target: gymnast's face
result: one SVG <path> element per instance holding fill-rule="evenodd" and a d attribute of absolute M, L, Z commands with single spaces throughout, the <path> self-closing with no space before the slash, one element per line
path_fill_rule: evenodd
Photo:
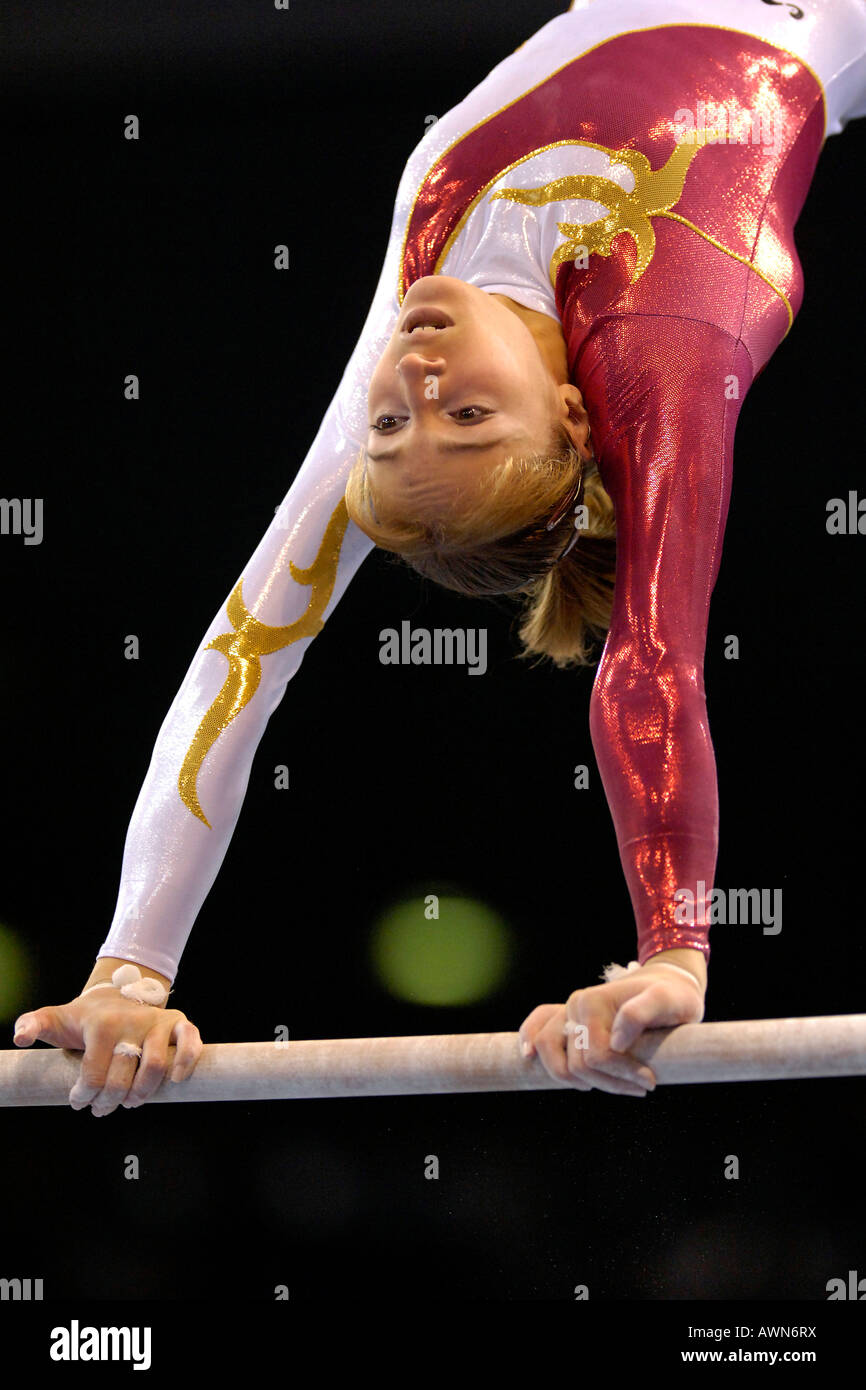
<path fill-rule="evenodd" d="M 545 315 L 532 313 L 453 277 L 439 275 L 420 278 L 406 292 L 395 331 L 374 371 L 368 393 L 368 477 L 375 494 L 377 514 L 433 518 L 467 482 L 483 485 L 484 474 L 511 455 L 518 457 L 546 447 L 557 422 L 571 426 L 570 402 L 580 412 L 580 393 L 566 381 L 564 341 L 559 323 Z M 578 422 L 573 436 L 579 445 L 585 437 Z M 556 359 L 558 337 L 562 361 Z"/>

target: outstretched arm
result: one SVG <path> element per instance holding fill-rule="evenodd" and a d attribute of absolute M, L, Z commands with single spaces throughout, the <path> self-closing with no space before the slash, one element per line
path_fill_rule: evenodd
<path fill-rule="evenodd" d="M 161 728 L 127 834 L 116 910 L 99 958 L 90 981 L 109 976 L 116 959 L 131 961 L 172 980 L 198 912 L 217 875 L 240 813 L 255 752 L 267 724 L 309 646 L 374 544 L 348 520 L 343 495 L 347 476 L 367 435 L 367 388 L 372 371 L 390 337 L 399 311 L 396 295 L 400 252 L 414 178 L 407 166 L 396 200 L 385 260 L 376 292 L 356 348 L 304 462 L 259 545 L 215 613 Z M 190 535 L 190 551 L 206 540 Z"/>
<path fill-rule="evenodd" d="M 602 477 L 617 511 L 617 573 L 612 621 L 589 708 L 591 732 L 635 914 L 639 963 L 674 949 L 710 955 L 704 902 L 713 885 L 718 844 L 718 801 L 716 767 L 707 714 L 703 668 L 710 597 L 717 577 L 731 486 L 734 427 L 739 406 L 751 379 L 751 365 L 742 345 L 712 326 L 675 318 L 611 320 L 599 335 L 592 376 L 591 413 L 595 405 Z"/>
<path fill-rule="evenodd" d="M 270 716 L 280 702 L 309 645 L 373 544 L 348 521 L 342 497 L 346 476 L 357 449 L 345 435 L 333 406 L 304 466 L 251 559 L 211 623 L 161 727 L 126 837 L 118 900 L 112 924 L 98 954 L 142 964 L 172 980 L 196 916 L 215 879 L 240 814 L 256 750 Z"/>
<path fill-rule="evenodd" d="M 718 570 L 731 487 L 733 440 L 737 411 L 753 377 L 751 360 L 736 339 L 706 324 L 664 316 L 609 317 L 591 339 L 581 362 L 581 386 L 590 411 L 602 478 L 617 510 L 617 571 L 612 622 L 589 704 L 591 733 L 632 902 L 637 929 L 639 970 L 606 970 L 607 982 L 574 991 L 565 1004 L 540 1004 L 519 1029 L 528 1057 L 537 1051 L 549 1073 L 577 1087 L 640 1096 L 654 1087 L 654 1073 L 627 1053 L 642 1030 L 702 1020 L 709 935 L 700 918 L 701 905 L 712 888 L 718 844 L 718 805 L 716 768 L 707 715 L 703 671 L 709 605 Z M 693 896 L 693 921 L 683 921 L 682 889 Z"/>

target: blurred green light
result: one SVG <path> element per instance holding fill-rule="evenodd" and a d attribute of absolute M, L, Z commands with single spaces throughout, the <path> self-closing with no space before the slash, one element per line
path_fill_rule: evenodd
<path fill-rule="evenodd" d="M 0 924 L 0 1020 L 12 1020 L 28 1007 L 32 1007 L 33 1001 L 27 997 L 32 991 L 32 971 L 30 961 L 17 935 L 12 929 Z"/>
<path fill-rule="evenodd" d="M 513 951 L 511 933 L 501 917 L 484 903 L 455 895 L 439 897 L 439 919 L 425 917 L 425 900 L 421 897 L 400 902 L 386 912 L 375 926 L 370 949 L 378 979 L 392 995 L 419 1004 L 438 1006 L 469 1005 L 490 996 L 505 980 Z"/>

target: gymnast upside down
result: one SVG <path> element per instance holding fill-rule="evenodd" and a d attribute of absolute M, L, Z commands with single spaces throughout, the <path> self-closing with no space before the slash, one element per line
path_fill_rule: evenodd
<path fill-rule="evenodd" d="M 804 291 L 793 231 L 825 139 L 866 113 L 866 4 L 861 0 L 816 0 L 806 6 L 727 0 L 708 23 L 700 0 L 579 0 L 544 26 L 429 129 L 409 158 L 399 185 L 383 271 L 362 333 L 308 455 L 254 554 L 218 611 L 162 725 L 127 834 L 116 913 L 83 992 L 66 1004 L 36 1009 L 17 1020 L 16 1045 L 42 1041 L 85 1053 L 70 1104 L 101 1114 L 146 1103 L 167 1074 L 170 1044 L 176 1047 L 172 1080 L 189 1077 L 203 1048 L 198 1028 L 179 1010 L 164 1008 L 187 938 L 233 835 L 260 735 L 304 655 L 366 556 L 378 545 L 445 587 L 469 595 L 516 595 L 523 655 L 565 668 L 592 664 L 595 644 L 604 640 L 591 698 L 590 731 L 636 919 L 637 961 L 528 1014 L 519 1031 L 526 1055 L 575 1088 L 639 1096 L 654 1086 L 653 1070 L 628 1054 L 642 1030 L 702 1020 L 709 953 L 707 928 L 681 917 L 682 891 L 711 893 L 718 845 L 718 795 L 702 673 L 709 606 L 719 567 L 732 478 L 734 429 L 744 396 L 794 322 Z M 137 966 L 145 988 L 113 974 Z"/>

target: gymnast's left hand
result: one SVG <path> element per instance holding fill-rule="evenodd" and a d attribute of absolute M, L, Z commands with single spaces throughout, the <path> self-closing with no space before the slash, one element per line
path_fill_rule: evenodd
<path fill-rule="evenodd" d="M 529 1013 L 518 1032 L 527 1059 L 537 1055 L 550 1076 L 584 1090 L 599 1089 L 615 1094 L 642 1096 L 655 1088 L 656 1078 L 651 1068 L 627 1053 L 645 1030 L 701 1021 L 704 1013 L 704 986 L 672 971 L 652 965 L 652 960 L 619 980 L 574 991 L 565 1004 L 542 1004 Z"/>

